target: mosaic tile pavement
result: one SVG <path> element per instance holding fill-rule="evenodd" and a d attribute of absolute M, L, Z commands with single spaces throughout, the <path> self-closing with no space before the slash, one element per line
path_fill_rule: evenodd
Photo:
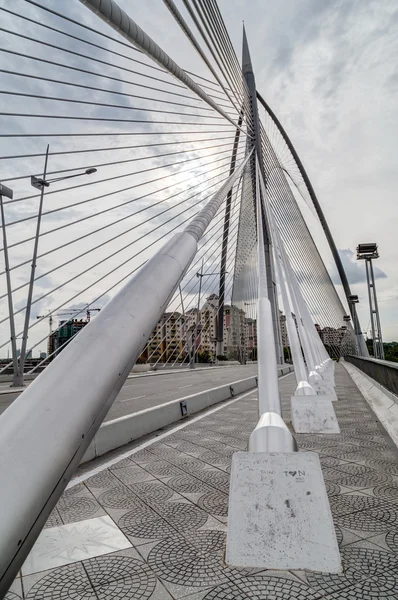
<path fill-rule="evenodd" d="M 334 404 L 342 433 L 338 435 L 296 435 L 301 451 L 316 451 L 320 456 L 345 572 L 340 575 L 299 572 L 233 569 L 226 566 L 223 560 L 228 506 L 229 469 L 232 453 L 244 449 L 257 418 L 256 394 L 251 394 L 137 452 L 72 488 L 63 495 L 47 523 L 49 528 L 108 514 L 132 544 L 131 548 L 16 579 L 6 598 L 12 600 L 23 598 L 31 600 L 124 600 L 135 599 L 165 600 L 185 598 L 189 600 L 241 600 L 245 599 L 284 600 L 350 599 L 355 600 L 398 599 L 398 452 L 343 367 L 337 364 L 336 371 L 338 402 Z M 280 381 L 285 420 L 289 421 L 289 405 L 295 377 L 290 376 Z"/>

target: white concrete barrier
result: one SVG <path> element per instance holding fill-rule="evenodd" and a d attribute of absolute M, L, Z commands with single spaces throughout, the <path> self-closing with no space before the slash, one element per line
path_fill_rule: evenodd
<path fill-rule="evenodd" d="M 195 394 L 181 398 L 122 417 L 102 424 L 81 462 L 83 463 L 129 443 L 157 430 L 167 426 L 183 418 L 207 408 L 219 402 L 227 400 L 236 395 L 257 387 L 257 376 L 251 377 L 233 382 Z M 292 372 L 293 367 L 289 365 L 279 369 L 279 376 Z M 185 403 L 183 416 L 181 403 Z"/>
<path fill-rule="evenodd" d="M 398 448 L 398 399 L 395 395 L 355 366 L 347 361 L 341 360 L 340 362 L 347 371 L 370 407 L 375 414 L 394 443 Z"/>
<path fill-rule="evenodd" d="M 150 371 L 151 367 L 151 365 L 149 364 L 135 364 L 131 372 L 133 373 L 137 373 L 146 372 Z"/>

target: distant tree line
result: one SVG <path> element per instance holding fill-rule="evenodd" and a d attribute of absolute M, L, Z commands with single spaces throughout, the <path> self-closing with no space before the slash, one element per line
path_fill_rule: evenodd
<path fill-rule="evenodd" d="M 384 353 L 386 361 L 398 362 L 398 342 L 393 342 L 383 343 Z M 366 343 L 370 356 L 374 356 L 373 349 L 373 340 L 367 338 Z"/>

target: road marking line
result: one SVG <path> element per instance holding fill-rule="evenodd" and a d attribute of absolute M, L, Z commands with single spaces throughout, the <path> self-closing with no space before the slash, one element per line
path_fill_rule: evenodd
<path fill-rule="evenodd" d="M 120 403 L 126 402 L 132 400 L 134 400 L 146 397 L 146 395 L 141 395 L 141 396 L 129 398 L 122 400 L 120 400 Z"/>
<path fill-rule="evenodd" d="M 194 385 L 192 384 L 188 384 L 190 385 L 180 386 L 179 385 L 179 389 L 183 389 L 188 387 L 192 387 Z"/>
<path fill-rule="evenodd" d="M 206 417 L 221 410 L 226 407 L 244 398 L 249 395 L 257 392 L 257 388 L 253 388 L 253 389 L 232 399 L 213 409 L 211 409 L 199 416 L 191 419 L 187 422 L 175 427 L 167 432 L 159 435 L 148 441 L 143 443 L 131 450 L 120 455 L 81 475 L 70 481 L 66 489 L 68 489 L 88 479 L 94 475 L 116 464 L 122 460 L 131 456 L 141 450 L 173 434 L 178 431 L 191 425 L 191 424 L 201 420 Z M 279 377 L 279 380 L 283 379 L 293 374 L 289 373 Z"/>

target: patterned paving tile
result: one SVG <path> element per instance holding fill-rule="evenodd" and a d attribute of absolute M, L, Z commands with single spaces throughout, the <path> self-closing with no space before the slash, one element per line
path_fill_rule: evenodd
<path fill-rule="evenodd" d="M 203 508 L 206 512 L 213 515 L 222 516 L 227 516 L 228 512 L 228 495 L 222 492 L 218 491 L 210 491 L 205 494 L 199 498 L 197 503 L 199 507 Z"/>
<path fill-rule="evenodd" d="M 375 496 L 394 501 L 398 501 L 398 484 L 388 484 L 386 485 L 377 486 L 372 490 Z"/>
<path fill-rule="evenodd" d="M 326 598 L 387 598 L 391 599 L 395 597 L 394 592 L 398 583 L 398 558 L 392 554 L 372 547 L 353 545 L 342 549 L 341 554 L 345 573 L 338 575 L 307 573 L 308 583 L 316 590 L 327 595 Z"/>
<path fill-rule="evenodd" d="M 104 515 L 106 514 L 100 505 L 93 496 L 88 496 L 69 495 L 61 497 L 57 505 L 57 509 L 61 519 L 64 524 L 80 521 Z"/>
<path fill-rule="evenodd" d="M 255 599 L 262 600 L 267 599 L 271 600 L 275 599 L 316 600 L 322 597 L 321 596 L 302 583 L 278 577 L 270 577 L 257 575 L 222 584 L 213 589 L 204 596 L 204 600 L 238 600 Z"/>
<path fill-rule="evenodd" d="M 319 452 L 345 572 L 340 575 L 304 572 L 298 574 L 229 568 L 224 562 L 225 542 L 225 523 L 228 511 L 229 465 L 233 452 L 247 449 L 248 437 L 257 420 L 257 403 L 254 395 L 246 397 L 134 454 L 67 491 L 50 517 L 47 526 L 59 525 L 66 519 L 89 518 L 99 507 L 107 512 L 133 545 L 131 549 L 25 577 L 25 597 L 37 600 L 107 600 L 130 599 L 170 600 L 174 598 L 190 600 L 321 600 L 355 600 L 398 599 L 398 454 L 343 367 L 336 365 L 339 400 L 334 405 L 341 429 L 341 435 L 298 435 L 297 440 L 302 451 Z M 286 416 L 290 410 L 290 396 L 294 387 L 294 377 L 280 381 L 282 403 Z M 22 599 L 22 590 L 13 587 L 6 600 Z"/>

